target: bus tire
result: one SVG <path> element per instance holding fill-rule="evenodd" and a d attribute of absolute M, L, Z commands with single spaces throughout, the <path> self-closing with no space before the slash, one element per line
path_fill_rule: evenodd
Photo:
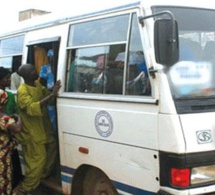
<path fill-rule="evenodd" d="M 94 168 L 90 168 L 87 172 L 83 183 L 83 195 L 118 195 L 118 194 L 115 188 L 108 177 L 101 171 L 98 169 Z"/>

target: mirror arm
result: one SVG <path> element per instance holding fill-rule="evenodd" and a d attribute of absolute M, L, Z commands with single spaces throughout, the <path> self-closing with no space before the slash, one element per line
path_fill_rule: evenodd
<path fill-rule="evenodd" d="M 157 76 L 154 74 L 158 72 L 158 70 L 156 69 L 154 69 L 154 67 L 150 67 L 149 70 L 149 74 L 153 79 Z"/>
<path fill-rule="evenodd" d="M 168 41 L 171 43 L 175 43 L 176 41 L 174 38 L 175 22 L 174 24 L 175 19 L 173 14 L 172 13 L 172 12 L 165 10 L 167 11 L 164 11 L 154 14 L 147 16 L 140 16 L 138 17 L 139 21 L 139 23 L 143 24 L 143 20 L 153 17 L 161 15 L 166 15 L 170 16 L 172 23 L 173 27 L 173 31 L 171 39 Z"/>
<path fill-rule="evenodd" d="M 167 11 L 164 11 L 154 14 L 147 16 L 139 16 L 139 18 L 138 18 L 140 23 L 142 23 L 143 20 L 153 17 L 161 15 L 165 15 L 166 14 L 170 16 L 171 20 L 175 21 L 173 20 L 175 20 L 173 13 L 172 15 L 172 12 L 165 10 Z"/>

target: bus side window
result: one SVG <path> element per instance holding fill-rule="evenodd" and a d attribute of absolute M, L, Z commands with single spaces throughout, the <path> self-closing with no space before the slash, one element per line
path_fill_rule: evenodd
<path fill-rule="evenodd" d="M 148 78 L 148 74 L 146 65 L 143 53 L 141 52 L 137 52 L 133 53 L 130 53 L 129 57 L 128 68 L 127 79 L 126 86 L 126 90 L 127 94 L 134 95 L 150 95 L 150 87 Z"/>
<path fill-rule="evenodd" d="M 69 86 L 69 90 L 73 92 L 80 92 L 89 93 L 91 90 L 90 81 L 91 83 L 92 73 L 90 66 L 89 68 L 87 63 L 86 61 L 84 65 L 78 62 L 81 60 L 76 57 L 74 61 L 71 63 L 70 68 L 70 76 L 69 81 L 70 85 Z"/>
<path fill-rule="evenodd" d="M 123 68 L 118 66 L 115 60 L 117 53 L 125 50 L 125 44 L 119 45 L 107 46 L 84 48 L 76 49 L 75 55 L 69 61 L 71 60 L 68 75 L 68 91 L 71 92 L 94 93 L 103 94 L 122 94 L 123 84 Z M 73 51 L 69 51 L 74 53 Z M 124 62 L 123 65 L 124 68 Z"/>
<path fill-rule="evenodd" d="M 105 89 L 107 80 L 106 69 L 107 56 L 104 54 L 100 55 L 99 55 L 96 60 L 96 66 L 95 71 L 92 78 L 91 83 L 91 92 L 94 93 L 105 93 Z"/>
<path fill-rule="evenodd" d="M 97 20 L 79 24 L 71 25 L 69 38 L 68 47 L 74 47 L 77 49 L 69 49 L 68 62 L 70 66 L 68 69 L 67 82 L 68 83 L 67 90 L 70 92 L 89 93 L 106 94 L 137 95 L 151 95 L 151 87 L 149 81 L 148 72 L 145 61 L 142 41 L 140 35 L 139 25 L 136 13 L 132 13 L 128 18 L 127 14 L 119 16 Z M 101 25 L 102 23 L 104 32 L 104 33 L 92 36 L 90 33 L 86 33 L 80 30 L 82 25 L 88 26 L 92 30 Z M 80 33 L 85 33 L 85 38 L 87 35 L 89 43 L 87 48 L 86 43 L 81 41 L 77 42 L 77 35 Z M 113 25 L 116 30 L 107 37 L 105 35 L 105 31 L 109 32 L 108 29 L 113 29 Z M 118 33 L 122 31 L 123 32 L 119 38 Z M 109 22 L 113 20 L 118 22 L 115 23 Z M 98 42 L 101 46 L 96 46 Z M 131 21 L 131 25 L 127 25 L 130 23 Z M 128 34 L 130 35 L 128 39 Z"/>
<path fill-rule="evenodd" d="M 109 67 L 107 73 L 107 88 L 106 90 L 107 94 L 122 94 L 123 84 L 123 80 L 124 62 L 122 61 L 115 61 L 113 64 L 109 65 Z"/>
<path fill-rule="evenodd" d="M 136 14 L 134 13 L 132 17 L 131 33 L 130 37 L 130 41 L 128 59 L 127 67 L 126 80 L 126 94 L 129 95 L 151 95 L 151 88 L 148 75 L 148 72 L 147 68 L 141 39 Z"/>
<path fill-rule="evenodd" d="M 72 92 L 73 90 L 73 84 L 74 80 L 73 82 L 74 78 L 74 61 L 72 61 L 69 66 L 68 77 L 69 78 L 68 81 L 68 92 Z"/>

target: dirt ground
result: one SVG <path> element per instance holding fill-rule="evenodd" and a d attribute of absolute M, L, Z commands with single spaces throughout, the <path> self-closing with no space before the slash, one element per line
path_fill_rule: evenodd
<path fill-rule="evenodd" d="M 55 191 L 48 187 L 42 184 L 30 194 L 35 195 L 62 195 L 62 193 L 57 191 Z"/>

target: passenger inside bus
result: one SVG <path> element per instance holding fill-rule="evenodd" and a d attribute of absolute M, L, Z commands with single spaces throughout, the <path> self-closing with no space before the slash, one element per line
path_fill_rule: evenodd
<path fill-rule="evenodd" d="M 118 60 L 117 59 L 114 61 L 108 60 L 107 56 L 103 55 L 102 55 L 97 58 L 97 68 L 96 73 L 93 78 L 92 82 L 94 86 L 93 85 L 92 90 L 91 92 L 95 93 L 112 94 L 122 94 L 123 88 L 123 77 L 124 65 L 124 61 Z"/>
<path fill-rule="evenodd" d="M 203 54 L 203 52 L 200 45 L 195 41 L 193 41 L 189 39 L 181 38 L 180 41 L 180 55 L 179 60 L 182 61 L 198 61 L 202 60 Z"/>
<path fill-rule="evenodd" d="M 123 89 L 125 62 L 125 52 L 116 53 L 116 50 L 113 50 L 114 52 L 106 54 L 100 54 L 88 57 L 74 57 L 69 70 L 68 90 L 76 92 L 94 93 L 105 94 L 123 94 Z M 149 80 L 148 73 L 146 66 L 144 57 L 143 52 L 139 51 L 134 52 L 130 52 L 128 59 L 128 64 L 126 74 L 126 88 L 125 95 L 151 95 L 151 88 Z M 123 48 L 120 48 L 122 52 Z"/>
<path fill-rule="evenodd" d="M 34 48 L 34 61 L 32 62 L 31 63 L 35 62 L 34 63 L 34 64 L 38 73 L 40 73 L 40 70 L 43 65 L 48 63 L 48 61 L 46 49 L 38 45 L 35 45 Z"/>
<path fill-rule="evenodd" d="M 203 50 L 203 60 L 209 63 L 210 63 L 211 67 L 211 69 L 212 75 L 215 75 L 215 41 L 210 41 L 208 42 L 207 42 Z M 212 76 L 211 82 L 212 82 L 212 86 L 211 89 L 208 89 L 206 90 L 208 95 L 210 94 L 211 95 L 214 90 L 215 82 L 215 78 L 213 77 Z"/>
<path fill-rule="evenodd" d="M 119 60 L 115 60 L 114 62 L 110 62 L 108 71 L 107 72 L 107 82 L 106 93 L 109 94 L 122 94 L 123 88 L 123 76 L 124 66 L 124 62 Z"/>
<path fill-rule="evenodd" d="M 148 74 L 145 62 L 144 56 L 142 52 L 138 51 L 139 52 L 131 52 L 129 53 L 127 70 L 126 79 L 126 94 L 129 95 L 150 95 L 151 91 L 149 82 L 148 78 Z M 117 62 L 117 66 L 114 68 L 118 68 L 114 71 L 117 72 L 116 80 L 112 79 L 110 80 L 113 81 L 112 87 L 113 86 L 119 90 L 115 91 L 114 92 L 118 94 L 122 93 L 122 87 L 125 58 L 125 52 L 120 52 L 117 56 L 115 60 Z M 112 73 L 114 76 L 116 73 L 115 74 Z"/>
<path fill-rule="evenodd" d="M 128 70 L 126 88 L 126 93 L 132 95 L 148 95 L 151 93 L 150 88 L 148 74 L 144 56 L 143 52 L 139 51 L 135 52 L 130 52 L 128 62 Z"/>
<path fill-rule="evenodd" d="M 204 48 L 203 52 L 203 56 L 204 60 L 209 61 L 215 62 L 215 41 L 210 41 L 208 42 L 207 42 Z"/>
<path fill-rule="evenodd" d="M 54 65 L 53 61 L 54 53 L 52 49 L 49 49 L 47 53 L 48 61 L 49 62 L 41 67 L 39 77 L 40 75 L 40 83 L 44 86 L 51 91 L 53 89 L 55 80 L 54 75 Z M 53 127 L 55 135 L 57 135 L 57 123 L 56 112 L 56 108 L 55 104 L 48 104 L 47 106 L 49 114 Z"/>
<path fill-rule="evenodd" d="M 105 55 L 101 55 L 99 56 L 98 57 L 96 63 L 96 70 L 94 75 L 93 76 L 91 83 L 92 83 L 91 92 L 94 93 L 103 93 L 106 87 L 107 80 L 105 64 Z"/>

